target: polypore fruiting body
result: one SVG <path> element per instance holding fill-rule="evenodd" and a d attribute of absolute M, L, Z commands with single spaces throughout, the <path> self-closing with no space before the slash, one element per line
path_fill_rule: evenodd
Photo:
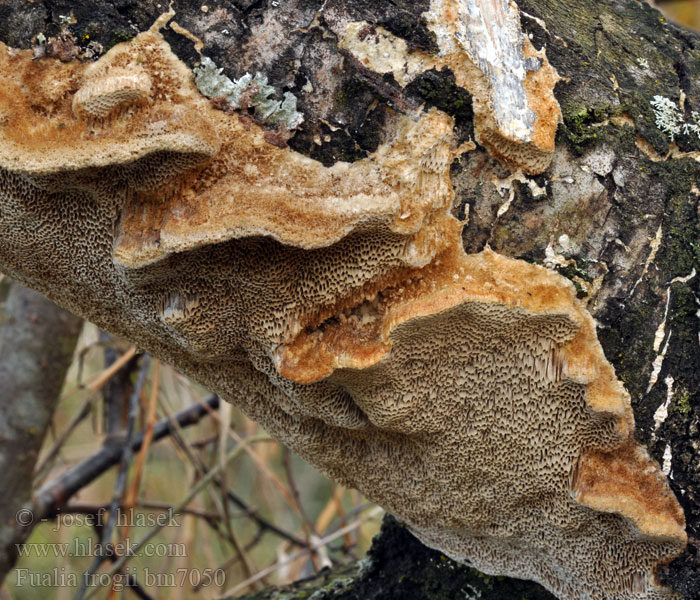
<path fill-rule="evenodd" d="M 136 65 L 131 65 L 127 67 L 118 67 L 112 70 L 103 78 L 98 78 L 90 85 L 84 85 L 73 95 L 73 110 L 77 117 L 83 119 L 94 119 L 105 118 L 117 111 L 135 105 L 141 105 L 147 103 L 151 90 L 151 80 L 144 70 Z"/>
<path fill-rule="evenodd" d="M 660 470 L 633 439 L 634 424 L 628 397 L 602 353 L 592 320 L 575 298 L 571 283 L 546 269 L 486 252 L 467 256 L 461 248 L 461 223 L 449 214 L 454 196 L 449 171 L 453 156 L 474 146 L 454 147 L 451 118 L 437 110 L 392 117 L 385 142 L 368 159 L 326 167 L 295 152 L 266 143 L 262 129 L 215 109 L 195 89 L 192 77 L 155 28 L 111 50 L 91 67 L 32 59 L 31 53 L 0 48 L 0 267 L 104 328 L 132 339 L 232 401 L 313 464 L 399 515 L 423 541 L 488 572 L 536 579 L 565 600 L 658 599 L 671 596 L 655 584 L 654 568 L 680 551 L 685 541 L 683 515 Z M 82 114 L 103 102 L 106 90 L 130 90 L 125 74 L 132 68 L 143 100 L 120 111 L 117 100 L 99 122 L 87 123 Z"/>

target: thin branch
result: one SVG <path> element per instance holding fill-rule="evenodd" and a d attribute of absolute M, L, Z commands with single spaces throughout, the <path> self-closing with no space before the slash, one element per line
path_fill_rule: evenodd
<path fill-rule="evenodd" d="M 219 463 L 198 481 L 190 491 L 173 509 L 173 514 L 177 514 L 193 500 L 205 487 L 211 483 L 220 472 L 222 468 L 239 455 L 243 451 L 243 447 L 239 445 L 228 453 L 223 464 Z M 120 556 L 106 573 L 110 577 L 122 569 L 131 558 L 137 555 L 144 545 L 157 535 L 166 524 L 159 524 L 151 529 L 148 533 L 132 546 L 133 553 Z M 246 442 L 250 443 L 262 441 L 273 441 L 268 435 L 258 435 L 247 439 Z M 97 586 L 90 589 L 84 597 L 85 600 L 93 596 L 100 588 Z"/>
<path fill-rule="evenodd" d="M 217 433 L 217 435 L 213 435 L 203 439 L 193 441 L 190 445 L 194 448 L 199 449 L 203 449 L 212 444 L 218 441 L 219 437 Z"/>
<path fill-rule="evenodd" d="M 182 451 L 194 470 L 196 476 L 203 476 L 209 470 L 199 458 L 189 442 L 174 420 L 170 411 L 165 402 L 161 402 L 161 407 L 167 417 L 173 424 L 174 430 L 170 440 L 175 444 L 178 451 Z M 224 508 L 218 497 L 209 490 L 212 501 L 216 506 L 220 516 L 218 521 L 208 521 L 208 525 L 216 532 L 219 537 L 229 543 L 234 549 L 239 547 L 237 542 L 231 534 Z M 224 525 L 223 530 L 219 523 L 220 520 Z M 226 408 L 226 403 L 220 408 Z M 219 427 L 219 420 L 215 421 Z"/>
<path fill-rule="evenodd" d="M 108 509 L 109 505 L 103 504 L 89 504 L 76 502 L 69 504 L 62 509 L 62 514 L 77 514 L 96 515 L 104 512 Z M 135 507 L 159 512 L 172 513 L 173 507 L 170 503 L 145 500 L 140 500 L 135 503 Z M 195 508 L 187 508 L 182 510 L 182 514 L 189 514 L 207 520 L 218 520 L 222 517 L 218 513 L 211 511 L 207 511 Z"/>
<path fill-rule="evenodd" d="M 34 495 L 34 512 L 35 520 L 53 518 L 74 494 L 119 462 L 124 444 L 119 445 L 113 444 L 108 446 L 103 446 L 96 454 L 77 465 L 43 486 Z M 204 399 L 201 403 L 197 403 L 175 414 L 173 418 L 179 427 L 186 427 L 197 423 L 212 410 L 217 410 L 220 402 L 218 396 L 213 395 Z M 174 427 L 168 419 L 161 419 L 153 428 L 153 441 L 159 440 L 171 434 Z M 145 435 L 142 431 L 132 440 L 131 449 L 135 452 L 140 451 Z"/>
<path fill-rule="evenodd" d="M 85 389 L 89 392 L 95 392 L 101 389 L 111 378 L 117 372 L 130 360 L 136 355 L 136 348 L 132 347 L 113 363 L 92 379 L 89 383 L 72 391 L 76 392 L 81 389 Z"/>
<path fill-rule="evenodd" d="M 120 464 L 109 512 L 109 518 L 102 532 L 101 545 L 106 548 L 110 543 L 114 531 L 118 513 L 126 488 L 127 474 L 133 455 L 132 446 L 138 411 L 141 392 L 145 384 L 150 364 L 150 355 L 144 354 L 137 383 L 132 392 L 129 402 L 129 412 L 128 416 L 126 438 L 122 448 Z M 96 573 L 107 557 L 99 552 L 83 576 L 80 587 L 76 595 L 76 600 L 82 600 L 87 589 L 87 585 L 92 575 Z"/>
<path fill-rule="evenodd" d="M 94 398 L 92 394 L 103 386 L 127 364 L 136 355 L 136 351 L 133 346 L 123 355 L 115 360 L 90 383 L 84 386 L 82 385 L 68 393 L 64 397 L 69 397 L 79 390 L 86 388 L 89 393 L 88 397 L 82 405 L 78 412 L 73 418 L 66 429 L 56 440 L 53 446 L 35 469 L 35 483 L 40 480 L 51 465 L 67 440 L 74 430 L 87 416 L 93 408 Z"/>
<path fill-rule="evenodd" d="M 130 590 L 134 594 L 141 600 L 155 600 L 155 598 L 146 592 L 136 579 L 132 574 L 128 574 L 126 577 L 127 580 L 126 585 Z"/>
<path fill-rule="evenodd" d="M 145 463 L 153 436 L 153 431 L 156 421 L 156 407 L 159 390 L 160 380 L 160 361 L 156 360 L 154 363 L 153 375 L 151 381 L 152 386 L 149 401 L 146 418 L 146 423 L 144 431 L 144 441 L 139 451 L 136 461 L 132 483 L 126 495 L 124 502 L 127 508 L 131 507 L 136 501 L 138 495 Z"/>
<path fill-rule="evenodd" d="M 380 514 L 384 510 L 380 507 L 376 507 L 366 515 L 362 516 L 352 523 L 324 537 L 313 542 L 309 548 L 304 549 L 273 565 L 259 572 L 252 578 L 239 583 L 217 598 L 217 600 L 224 600 L 236 594 L 240 591 L 248 587 L 253 583 L 305 556 L 312 552 L 316 552 L 334 540 L 359 527 L 366 521 Z"/>
<path fill-rule="evenodd" d="M 245 512 L 246 516 L 255 521 L 258 526 L 272 533 L 301 548 L 305 548 L 309 546 L 305 541 L 294 535 L 282 529 L 259 515 L 256 510 L 248 505 L 239 497 L 229 489 L 226 493 L 227 498 Z M 197 469 L 200 474 L 206 473 L 206 468 L 202 462 L 191 450 L 191 445 L 184 440 L 175 432 L 171 438 L 176 441 L 190 461 Z M 220 478 L 215 478 L 214 483 L 220 489 L 222 489 L 222 482 Z M 213 412 L 209 415 L 218 421 L 218 417 Z M 229 428 L 227 433 L 233 431 Z"/>
<path fill-rule="evenodd" d="M 63 446 L 74 430 L 89 414 L 93 407 L 93 398 L 89 397 L 82 405 L 67 427 L 56 440 L 51 448 L 48 452 L 43 460 L 39 463 L 35 469 L 35 481 L 41 478 L 52 464 L 54 460 L 61 450 Z"/>
<path fill-rule="evenodd" d="M 251 447 L 246 444 L 245 440 L 240 437 L 236 431 L 232 429 L 228 429 L 228 435 L 232 437 L 238 444 L 242 445 L 244 449 L 253 462 L 263 474 L 280 492 L 287 503 L 298 515 L 305 527 L 306 523 L 303 517 L 301 508 L 289 487 L 283 483 L 277 475 L 275 475 L 267 464 Z"/>
<path fill-rule="evenodd" d="M 301 496 L 293 474 L 293 469 L 291 463 L 291 451 L 286 447 L 282 448 L 283 455 L 282 460 L 287 481 L 293 495 L 295 503 L 299 508 L 300 515 L 306 529 L 313 535 L 317 535 L 315 525 L 306 512 L 303 504 L 301 500 Z"/>
<path fill-rule="evenodd" d="M 226 471 L 223 467 L 226 459 L 226 447 L 228 439 L 227 432 L 231 422 L 232 406 L 227 403 L 226 406 L 222 406 L 220 410 L 219 435 L 219 462 L 221 466 L 221 476 L 220 474 L 221 485 L 220 490 L 223 497 L 222 508 L 224 515 L 224 526 L 237 554 L 241 559 L 241 563 L 244 575 L 246 579 L 251 578 L 255 570 L 251 560 L 247 553 L 241 545 L 231 525 L 231 517 L 229 507 L 229 503 L 227 500 L 228 484 Z"/>
<path fill-rule="evenodd" d="M 214 570 L 214 572 L 221 570 L 226 571 L 237 564 L 241 559 L 243 555 L 233 555 L 229 557 L 222 563 L 217 566 Z M 262 539 L 265 532 L 263 528 L 259 528 L 255 535 L 246 545 L 243 549 L 247 552 L 250 552 Z M 199 591 L 207 582 L 203 579 L 201 582 L 193 587 L 193 591 Z"/>

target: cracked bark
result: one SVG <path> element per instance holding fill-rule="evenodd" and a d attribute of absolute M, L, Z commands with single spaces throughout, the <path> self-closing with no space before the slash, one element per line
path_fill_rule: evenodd
<path fill-rule="evenodd" d="M 470 215 L 463 237 L 467 252 L 478 252 L 488 243 L 496 252 L 552 267 L 573 281 L 599 325 L 598 334 L 607 356 L 631 394 L 639 438 L 670 474 L 670 482 L 685 511 L 690 542 L 686 552 L 663 570 L 662 578 L 688 600 L 700 596 L 698 552 L 700 548 L 700 362 L 698 306 L 700 302 L 699 166 L 700 139 L 681 135 L 672 156 L 668 137 L 656 127 L 650 101 L 656 94 L 677 100 L 684 93 L 686 117 L 700 108 L 700 38 L 666 21 L 657 11 L 635 0 L 518 0 L 523 26 L 537 49 L 546 44 L 548 59 L 562 78 L 554 91 L 565 116 L 558 133 L 556 155 L 548 171 L 536 177 L 514 178 L 481 148 L 453 164 L 457 216 Z M 371 77 L 339 50 L 333 28 L 333 16 L 340 13 L 381 26 L 408 42 L 409 48 L 435 52 L 435 43 L 421 17 L 429 2 L 412 0 L 399 5 L 359 0 L 275 3 L 240 0 L 209 3 L 205 14 L 200 2 L 174 1 L 177 21 L 203 40 L 206 53 L 233 78 L 260 69 L 278 89 L 293 91 L 307 119 L 289 143 L 294 149 L 326 164 L 359 159 L 378 147 L 387 112 L 424 102 L 454 115 L 462 140 L 473 134 L 469 93 L 456 86 L 449 70 L 425 72 L 403 89 L 391 76 Z M 499 578 L 482 578 L 409 540 L 401 528 L 390 521 L 376 545 L 369 569 L 342 571 L 342 583 L 329 576 L 306 585 L 306 596 L 321 590 L 325 598 L 454 598 L 457 593 L 479 590 L 482 598 L 549 597 L 541 588 Z M 69 27 L 81 45 L 96 40 L 106 48 L 149 27 L 162 10 L 154 0 L 143 2 L 93 1 L 81 3 L 48 0 L 40 4 L 6 0 L 0 6 L 0 40 L 27 48 L 36 34 L 55 32 L 59 15 L 73 14 L 75 23 Z M 178 55 L 192 66 L 197 59 L 191 42 L 167 29 L 165 35 Z M 662 422 L 657 411 L 665 402 L 668 417 Z"/>
<path fill-rule="evenodd" d="M 22 538 L 17 534 L 21 528 L 23 537 L 29 534 L 31 527 L 20 528 L 19 525 L 29 525 L 17 512 L 23 508 L 31 507 L 32 473 L 66 375 L 81 328 L 82 320 L 62 309 L 39 294 L 5 278 L 0 284 L 0 299 L 6 295 L 0 310 L 0 428 L 0 489 L 4 491 L 0 496 L 0 582 L 18 558 L 14 542 Z"/>

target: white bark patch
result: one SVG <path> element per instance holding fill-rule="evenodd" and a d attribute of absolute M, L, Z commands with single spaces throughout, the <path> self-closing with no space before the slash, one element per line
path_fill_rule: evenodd
<path fill-rule="evenodd" d="M 670 285 L 673 283 L 686 283 L 692 279 L 697 274 L 694 267 L 690 274 L 686 276 L 678 276 L 670 281 L 666 293 L 666 300 L 664 316 L 662 321 L 655 332 L 653 350 L 658 353 L 665 336 L 665 329 L 668 313 L 670 301 Z M 652 372 L 647 390 L 647 394 L 656 382 L 666 354 L 671 336 L 670 332 L 661 353 L 657 354 L 652 366 Z M 652 254 L 647 261 L 647 266 L 655 255 L 658 248 L 658 242 L 657 245 L 652 247 Z M 656 239 L 660 241 L 660 235 L 661 227 L 659 227 Z M 666 378 L 667 386 L 669 378 Z M 674 379 L 670 378 L 672 383 Z"/>
<path fill-rule="evenodd" d="M 678 276 L 672 279 L 669 283 L 669 285 L 673 283 L 686 283 L 692 279 L 696 276 L 696 270 L 694 267 L 691 272 L 688 275 L 684 276 Z"/>
<path fill-rule="evenodd" d="M 652 367 L 652 371 L 647 390 L 647 394 L 656 382 L 664 360 L 672 334 L 670 332 L 662 351 L 657 356 L 653 362 Z M 670 289 L 667 289 L 667 294 L 664 317 L 657 329 L 655 333 L 653 349 L 658 353 L 665 336 L 665 328 L 669 305 L 670 297 Z"/>
<path fill-rule="evenodd" d="M 342 49 L 347 50 L 366 67 L 375 72 L 383 74 L 392 73 L 395 79 L 401 86 L 405 86 L 422 72 L 433 67 L 435 62 L 428 56 L 417 53 L 409 54 L 407 42 L 379 26 L 375 26 L 363 21 L 348 23 L 346 30 L 338 45 Z"/>
<path fill-rule="evenodd" d="M 520 28 L 520 14 L 516 4 L 501 0 L 431 0 L 430 9 L 422 14 L 440 49 L 436 57 L 421 51 L 409 52 L 406 42 L 380 27 L 364 22 L 351 22 L 336 26 L 339 39 L 339 47 L 349 52 L 365 66 L 378 73 L 391 73 L 400 85 L 405 86 L 424 70 L 448 67 L 454 74 L 457 85 L 468 90 L 473 98 L 475 137 L 490 153 L 515 171 L 520 170 L 528 174 L 542 173 L 550 164 L 553 152 L 556 128 L 561 119 L 561 111 L 552 91 L 559 77 L 547 60 L 544 49 L 537 52 Z"/>
<path fill-rule="evenodd" d="M 493 117 L 509 138 L 521 141 L 531 141 L 536 114 L 530 108 L 524 86 L 524 81 L 527 71 L 537 70 L 539 66 L 537 59 L 526 59 L 523 55 L 523 35 L 520 29 L 519 14 L 517 8 L 504 0 L 459 0 L 459 14 L 455 36 L 458 42 L 490 82 Z"/>
<path fill-rule="evenodd" d="M 550 269 L 555 269 L 557 266 L 564 267 L 569 264 L 569 260 L 566 259 L 563 255 L 556 253 L 553 247 L 553 243 L 551 240 L 545 249 L 545 258 L 543 262 L 546 267 Z"/>
<path fill-rule="evenodd" d="M 595 149 L 585 155 L 582 160 L 584 167 L 596 174 L 603 177 L 607 175 L 612 171 L 616 156 L 615 152 L 607 146 L 603 146 Z"/>
<path fill-rule="evenodd" d="M 657 409 L 654 414 L 654 430 L 651 437 L 655 438 L 658 431 L 668 417 L 668 410 L 673 394 L 674 377 L 668 376 L 663 380 L 667 387 L 667 394 L 666 399 Z"/>
<path fill-rule="evenodd" d="M 662 470 L 663 474 L 670 478 L 673 478 L 671 473 L 672 453 L 671 448 L 669 444 L 667 444 L 664 452 Z"/>
<path fill-rule="evenodd" d="M 496 188 L 499 194 L 503 199 L 508 192 L 508 196 L 503 204 L 499 208 L 497 212 L 497 218 L 506 213 L 510 207 L 515 195 L 515 191 L 513 183 L 516 181 L 522 184 L 527 185 L 533 197 L 546 195 L 546 189 L 540 186 L 532 179 L 525 176 L 521 171 L 517 171 L 506 178 L 502 179 L 496 177 L 492 178 L 491 182 Z"/>
<path fill-rule="evenodd" d="M 654 238 L 650 242 L 650 247 L 651 249 L 644 266 L 642 273 L 633 286 L 630 295 L 633 294 L 637 286 L 642 280 L 647 273 L 650 265 L 654 261 L 662 239 L 662 225 L 659 225 Z"/>

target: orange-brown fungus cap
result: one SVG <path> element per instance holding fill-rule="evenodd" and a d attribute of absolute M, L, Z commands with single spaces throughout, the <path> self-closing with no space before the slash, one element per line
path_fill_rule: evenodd
<path fill-rule="evenodd" d="M 343 484 L 353 486 L 401 518 L 426 543 L 489 573 L 537 580 L 563 600 L 659 600 L 673 597 L 654 580 L 654 569 L 680 552 L 685 543 L 683 515 L 661 472 L 635 441 L 630 399 L 603 355 L 593 322 L 566 279 L 543 268 L 486 251 L 466 256 L 461 243 L 462 224 L 451 215 L 454 196 L 449 167 L 455 155 L 474 146 L 454 147 L 452 118 L 435 109 L 389 117 L 381 146 L 365 160 L 326 167 L 291 150 L 268 143 L 261 128 L 216 109 L 195 89 L 192 73 L 173 54 L 156 26 L 89 65 L 44 59 L 0 45 L 0 268 L 92 321 L 168 361 L 229 400 L 313 464 Z M 533 131 L 527 160 L 505 152 L 506 161 L 536 171 L 549 159 L 553 132 L 536 119 L 557 120 L 553 104 L 539 111 L 531 101 Z M 480 139 L 507 135 L 485 101 L 494 85 L 486 81 L 477 113 Z M 548 76 L 544 65 L 525 78 L 525 92 L 541 96 L 537 77 Z M 507 24 L 513 6 L 490 3 L 496 17 Z"/>

